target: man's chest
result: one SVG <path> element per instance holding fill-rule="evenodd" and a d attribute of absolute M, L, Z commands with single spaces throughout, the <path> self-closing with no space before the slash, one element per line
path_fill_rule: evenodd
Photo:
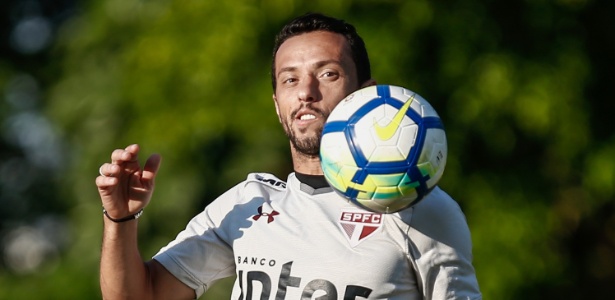
<path fill-rule="evenodd" d="M 294 211 L 280 207 L 264 205 L 251 218 L 252 225 L 243 229 L 242 237 L 232 242 L 237 276 L 236 288 L 252 295 L 262 295 L 261 299 L 310 299 L 315 295 L 328 296 L 322 299 L 356 299 L 352 296 L 364 297 L 384 294 L 395 289 L 414 289 L 414 277 L 410 263 L 399 242 L 389 233 L 391 229 L 381 215 L 349 208 L 342 208 L 327 215 Z"/>

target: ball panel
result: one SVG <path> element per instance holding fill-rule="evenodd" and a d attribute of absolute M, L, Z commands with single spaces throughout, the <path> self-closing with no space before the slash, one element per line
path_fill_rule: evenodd
<path fill-rule="evenodd" d="M 420 185 L 420 182 L 412 178 L 409 173 L 405 173 L 403 177 L 400 181 L 398 185 L 398 188 L 403 197 L 411 197 L 413 198 L 417 196 L 417 189 Z"/>
<path fill-rule="evenodd" d="M 347 178 L 352 178 L 356 172 L 360 171 L 358 168 L 351 166 L 342 166 L 337 172 L 325 171 L 324 174 L 326 179 L 333 188 L 342 194 L 346 197 L 350 197 L 354 193 L 350 192 L 355 185 L 355 183 L 348 181 Z"/>
<path fill-rule="evenodd" d="M 414 123 L 406 125 L 401 127 L 400 134 L 400 139 L 397 141 L 396 146 L 399 149 L 400 153 L 404 153 L 404 159 L 406 159 L 412 148 L 415 145 L 417 136 L 419 131 L 419 126 Z"/>
<path fill-rule="evenodd" d="M 386 213 L 391 213 L 399 211 L 407 208 L 412 205 L 413 201 L 412 199 L 404 198 L 398 198 L 400 199 L 392 200 L 352 200 L 350 201 L 366 209 L 377 212 Z"/>
<path fill-rule="evenodd" d="M 347 144 L 339 141 L 345 140 L 344 132 L 332 132 L 322 136 L 320 153 L 321 157 L 321 166 L 326 179 L 336 190 L 344 191 L 347 189 L 348 185 L 346 178 L 351 178 L 359 170 L 355 163 L 353 157 Z"/>
<path fill-rule="evenodd" d="M 367 158 L 371 162 L 393 162 L 398 161 L 402 162 L 405 161 L 408 152 L 404 153 L 401 152 L 397 145 L 381 145 L 372 152 Z"/>
<path fill-rule="evenodd" d="M 352 154 L 347 144 L 343 141 L 345 140 L 345 136 L 343 132 L 331 132 L 331 133 L 323 135 L 321 139 L 321 146 L 320 150 L 321 158 L 321 163 L 325 163 L 335 168 L 339 168 L 339 165 L 356 165 Z"/>
<path fill-rule="evenodd" d="M 328 118 L 326 122 L 335 121 L 347 121 L 350 117 L 353 114 L 368 102 L 364 99 L 371 99 L 378 98 L 378 95 L 376 89 L 372 89 L 366 88 L 357 91 L 349 95 L 341 101 L 331 113 Z"/>
<path fill-rule="evenodd" d="M 446 163 L 447 153 L 447 145 L 445 133 L 442 129 L 433 128 L 427 130 L 426 140 L 420 156 L 417 165 L 422 172 L 426 173 L 429 177 L 427 184 L 431 186 L 435 185 L 440 179 L 444 171 L 444 167 Z"/>

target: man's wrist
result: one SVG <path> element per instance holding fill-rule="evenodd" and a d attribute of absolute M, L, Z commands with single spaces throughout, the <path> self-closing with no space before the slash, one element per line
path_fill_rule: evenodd
<path fill-rule="evenodd" d="M 127 222 L 125 221 L 135 220 L 139 218 L 143 213 L 143 209 L 139 210 L 136 214 L 131 215 L 121 218 L 115 218 L 111 217 L 105 209 L 103 206 L 102 210 L 104 215 L 110 220 L 116 223 Z"/>

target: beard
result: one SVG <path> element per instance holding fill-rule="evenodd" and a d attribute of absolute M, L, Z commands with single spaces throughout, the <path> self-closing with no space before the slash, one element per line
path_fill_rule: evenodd
<path fill-rule="evenodd" d="M 319 156 L 320 145 L 323 128 L 323 126 L 318 127 L 315 132 L 313 136 L 307 136 L 303 138 L 298 137 L 296 132 L 291 129 L 290 121 L 286 120 L 282 124 L 285 132 L 295 150 L 300 153 L 309 156 Z M 322 110 L 311 107 L 308 103 L 308 107 L 313 110 L 316 114 L 320 115 L 324 120 L 328 116 Z M 298 110 L 291 114 L 290 120 L 295 119 L 296 114 Z M 304 130 L 304 132 L 308 130 Z"/>
<path fill-rule="evenodd" d="M 285 129 L 287 135 L 291 143 L 296 150 L 298 152 L 305 155 L 310 156 L 318 156 L 319 152 L 322 130 L 320 127 L 317 131 L 315 136 L 311 136 L 300 139 L 296 135 L 292 130 Z"/>

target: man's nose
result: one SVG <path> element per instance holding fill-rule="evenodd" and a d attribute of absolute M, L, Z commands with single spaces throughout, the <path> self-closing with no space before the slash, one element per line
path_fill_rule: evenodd
<path fill-rule="evenodd" d="M 308 76 L 302 80 L 299 87 L 298 92 L 298 97 L 300 101 L 305 102 L 314 102 L 319 100 L 320 98 L 319 83 L 317 79 L 312 76 Z"/>

